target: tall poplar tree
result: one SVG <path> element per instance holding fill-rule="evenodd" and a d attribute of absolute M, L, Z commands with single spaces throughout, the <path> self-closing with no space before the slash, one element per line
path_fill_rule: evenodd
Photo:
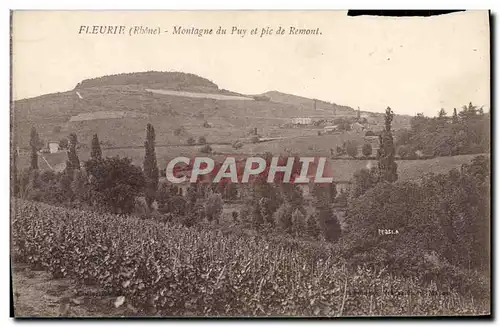
<path fill-rule="evenodd" d="M 159 173 L 155 151 L 155 132 L 154 127 L 148 123 L 146 132 L 145 151 L 144 163 L 143 165 L 145 181 L 145 192 L 146 204 L 150 210 L 155 199 L 159 181 Z"/>
<path fill-rule="evenodd" d="M 76 152 L 77 141 L 77 137 L 76 134 L 72 133 L 69 136 L 69 149 L 67 153 L 68 158 L 66 166 L 67 169 L 80 169 L 80 162 Z"/>
<path fill-rule="evenodd" d="M 453 123 L 458 123 L 458 117 L 457 110 L 455 107 L 453 111 L 453 115 L 452 117 Z"/>
<path fill-rule="evenodd" d="M 30 170 L 38 170 L 38 150 L 40 142 L 38 133 L 37 132 L 34 126 L 33 128 L 32 126 L 30 138 L 31 154 Z"/>
<path fill-rule="evenodd" d="M 91 148 L 91 158 L 95 160 L 98 160 L 102 158 L 102 152 L 97 134 L 94 134 L 92 139 Z"/>
<path fill-rule="evenodd" d="M 394 114 L 389 106 L 386 110 L 385 121 L 385 129 L 379 137 L 380 144 L 380 148 L 378 151 L 378 159 L 379 177 L 379 181 L 395 182 L 398 178 L 397 171 L 397 165 L 395 161 L 395 150 L 393 138 L 391 130 L 391 125 L 394 115 Z"/>

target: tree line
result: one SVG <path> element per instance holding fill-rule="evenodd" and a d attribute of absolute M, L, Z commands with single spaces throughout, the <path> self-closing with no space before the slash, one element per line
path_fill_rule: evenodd
<path fill-rule="evenodd" d="M 458 113 L 456 107 L 450 117 L 443 108 L 441 109 L 436 117 L 426 117 L 421 113 L 412 118 L 410 123 L 411 125 L 410 129 L 404 129 L 399 131 L 396 135 L 397 154 L 403 158 L 414 157 L 419 152 L 425 155 L 436 156 L 447 156 L 465 154 L 477 154 L 490 152 L 490 113 L 484 113 L 483 107 L 474 106 L 471 102 L 467 106 L 463 106 Z"/>

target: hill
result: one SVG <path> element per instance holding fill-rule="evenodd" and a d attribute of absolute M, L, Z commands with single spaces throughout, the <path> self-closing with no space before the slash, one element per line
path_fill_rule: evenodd
<path fill-rule="evenodd" d="M 349 107 L 275 91 L 267 92 L 261 95 L 245 95 L 221 89 L 213 82 L 197 75 L 178 72 L 141 72 L 106 76 L 81 81 L 73 90 L 14 101 L 12 105 L 13 145 L 28 149 L 30 129 L 35 127 L 43 141 L 59 141 L 71 133 L 77 133 L 79 142 L 86 145 L 90 143 L 93 134 L 97 133 L 106 146 L 118 147 L 129 146 L 142 146 L 145 133 L 145 126 L 149 121 L 155 125 L 158 144 L 185 144 L 189 138 L 197 139 L 202 135 L 211 143 L 223 142 L 230 143 L 239 140 L 249 140 L 252 135 L 248 132 L 256 128 L 260 137 L 279 137 L 284 139 L 301 136 L 314 136 L 321 127 L 291 128 L 290 123 L 292 117 L 318 117 L 333 118 L 340 115 L 351 116 L 355 115 L 355 110 Z M 383 123 L 383 117 L 375 113 L 371 127 L 375 128 Z"/>
<path fill-rule="evenodd" d="M 270 91 L 262 94 L 262 96 L 268 97 L 272 102 L 281 103 L 292 105 L 296 106 L 310 115 L 318 115 L 322 116 L 326 114 L 330 114 L 336 116 L 352 116 L 356 115 L 356 111 L 352 108 L 347 106 L 340 105 L 316 99 L 312 99 L 304 97 L 284 93 L 277 91 Z"/>
<path fill-rule="evenodd" d="M 77 84 L 74 90 L 96 87 L 116 85 L 138 85 L 151 88 L 188 89 L 205 88 L 218 90 L 218 86 L 216 84 L 205 78 L 200 77 L 194 74 L 178 72 L 168 72 L 148 71 L 150 72 L 126 73 L 106 76 L 84 80 Z"/>

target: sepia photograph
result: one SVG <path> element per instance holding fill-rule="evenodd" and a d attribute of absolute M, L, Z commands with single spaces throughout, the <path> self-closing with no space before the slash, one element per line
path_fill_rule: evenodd
<path fill-rule="evenodd" d="M 11 314 L 14 318 L 236 318 L 491 317 L 491 86 L 490 12 L 482 9 L 403 15 L 342 10 L 230 11 L 14 10 L 10 12 L 10 264 Z"/>

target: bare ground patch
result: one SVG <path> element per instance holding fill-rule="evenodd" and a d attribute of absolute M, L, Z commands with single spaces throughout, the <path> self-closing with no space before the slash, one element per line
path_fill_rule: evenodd
<path fill-rule="evenodd" d="M 14 313 L 16 318 L 39 317 L 126 317 L 142 315 L 138 310 L 125 302 L 121 307 L 116 308 L 114 304 L 117 297 L 99 295 L 100 291 L 93 287 L 79 287 L 76 283 L 69 279 L 53 279 L 50 274 L 44 271 L 36 271 L 23 264 L 17 263 L 13 265 L 12 276 L 12 281 L 14 304 Z"/>

